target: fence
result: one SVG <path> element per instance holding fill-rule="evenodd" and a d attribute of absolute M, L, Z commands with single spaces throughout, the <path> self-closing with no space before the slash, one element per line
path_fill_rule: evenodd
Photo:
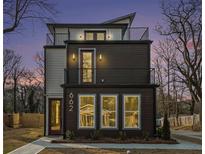
<path fill-rule="evenodd" d="M 22 127 L 26 127 L 31 128 L 29 127 L 36 128 L 43 127 L 44 125 L 44 114 L 36 113 L 24 113 L 18 114 L 20 113 L 16 113 L 14 114 L 4 114 L 4 124 L 9 127 L 17 128 Z"/>
<path fill-rule="evenodd" d="M 192 125 L 197 124 L 201 121 L 200 120 L 199 114 L 193 114 L 195 115 L 185 116 L 179 116 L 178 119 L 175 117 L 171 117 L 169 118 L 170 126 L 170 127 L 183 126 L 194 126 Z M 157 125 L 159 126 L 163 126 L 163 118 L 159 119 L 157 119 Z"/>

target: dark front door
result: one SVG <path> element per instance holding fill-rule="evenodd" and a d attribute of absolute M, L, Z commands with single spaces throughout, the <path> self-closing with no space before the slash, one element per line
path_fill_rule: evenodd
<path fill-rule="evenodd" d="M 85 84 L 89 84 L 94 83 L 94 71 L 95 73 L 94 66 L 94 51 L 92 50 L 81 50 L 80 55 L 81 53 L 80 64 L 80 83 Z"/>
<path fill-rule="evenodd" d="M 49 115 L 49 134 L 53 135 L 58 134 L 62 133 L 61 132 L 61 108 L 62 100 L 57 98 L 58 99 L 49 99 L 49 112 L 50 110 Z"/>

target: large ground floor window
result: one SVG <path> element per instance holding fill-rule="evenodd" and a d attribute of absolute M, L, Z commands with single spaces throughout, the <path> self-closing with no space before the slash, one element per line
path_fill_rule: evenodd
<path fill-rule="evenodd" d="M 126 128 L 131 129 L 136 128 L 140 128 L 140 102 L 141 104 L 140 99 L 140 95 L 123 95 L 123 125 L 126 130 Z"/>
<path fill-rule="evenodd" d="M 79 128 L 95 128 L 95 95 L 79 95 L 79 119 L 78 117 L 79 121 Z"/>
<path fill-rule="evenodd" d="M 101 128 L 117 128 L 117 110 L 118 112 L 117 107 L 118 109 L 117 105 L 118 101 L 117 99 L 117 95 L 101 95 Z"/>
<path fill-rule="evenodd" d="M 118 122 L 119 120 L 123 122 L 123 129 L 140 129 L 141 127 L 141 120 L 140 122 L 141 116 L 140 110 L 141 103 L 141 99 L 140 95 L 130 94 L 124 94 L 121 102 L 122 108 L 118 106 L 118 95 L 116 94 L 102 94 L 100 95 L 100 99 L 97 99 L 99 101 L 100 105 L 100 109 L 97 109 L 99 114 L 100 115 L 96 115 L 96 105 L 99 106 L 96 104 L 96 95 L 94 94 L 79 94 L 78 97 L 78 109 L 79 107 L 78 114 L 78 124 L 79 128 L 96 128 L 96 123 L 99 123 L 102 129 L 106 128 L 111 129 L 117 129 L 118 127 Z M 118 119 L 118 113 L 122 113 L 122 119 Z M 96 121 L 96 116 L 99 116 L 100 123 Z M 118 109 L 123 109 L 121 110 Z"/>

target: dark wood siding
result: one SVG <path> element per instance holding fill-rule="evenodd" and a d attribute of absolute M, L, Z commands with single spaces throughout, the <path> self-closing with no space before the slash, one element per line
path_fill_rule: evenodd
<path fill-rule="evenodd" d="M 78 56 L 78 52 L 79 48 L 96 48 L 96 83 L 101 83 L 102 79 L 104 80 L 104 83 L 111 84 L 142 84 L 149 83 L 150 55 L 149 57 L 150 52 L 149 49 L 150 43 L 145 43 L 143 44 L 69 44 L 68 47 L 68 57 L 69 55 L 68 64 L 69 73 L 68 78 L 70 83 L 78 83 L 78 60 L 79 60 Z M 72 54 L 76 55 L 75 61 L 72 60 Z M 102 56 L 102 61 L 99 60 L 100 53 Z"/>
<path fill-rule="evenodd" d="M 74 131 L 77 136 L 83 136 L 87 137 L 93 130 L 88 129 L 86 130 L 78 129 L 78 94 L 96 94 L 96 129 L 99 129 L 100 125 L 100 94 L 118 94 L 118 104 L 119 102 L 118 109 L 118 129 L 116 130 L 105 130 L 101 129 L 100 132 L 105 136 L 114 137 L 118 137 L 119 131 L 123 130 L 122 129 L 122 106 L 123 100 L 122 98 L 123 94 L 140 94 L 141 96 L 141 130 L 126 130 L 126 134 L 130 137 L 140 136 L 144 133 L 142 132 L 147 132 L 152 136 L 154 133 L 154 118 L 153 114 L 154 112 L 154 108 L 153 106 L 154 100 L 153 96 L 154 88 L 116 88 L 112 87 L 114 88 L 69 88 L 65 89 L 66 94 L 65 105 L 65 115 L 66 119 L 65 124 L 65 130 L 70 130 Z M 74 101 L 73 106 L 73 111 L 69 111 L 69 96 L 67 96 L 71 93 L 75 94 L 74 95 L 73 100 Z"/>

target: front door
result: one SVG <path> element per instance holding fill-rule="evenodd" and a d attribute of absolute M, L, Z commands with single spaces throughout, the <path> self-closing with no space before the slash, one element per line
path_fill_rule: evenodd
<path fill-rule="evenodd" d="M 50 99 L 49 102 L 49 112 L 50 110 L 49 114 L 50 112 L 49 117 L 49 131 L 51 135 L 60 134 L 61 132 L 61 103 L 62 103 L 61 99 Z"/>
<path fill-rule="evenodd" d="M 81 50 L 80 55 L 80 83 L 85 84 L 90 84 L 95 82 L 94 79 L 94 71 L 95 73 L 94 66 L 94 51 L 92 50 Z"/>

